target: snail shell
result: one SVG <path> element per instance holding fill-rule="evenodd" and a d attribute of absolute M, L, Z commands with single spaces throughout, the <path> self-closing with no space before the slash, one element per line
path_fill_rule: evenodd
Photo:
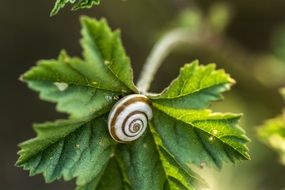
<path fill-rule="evenodd" d="M 126 96 L 118 101 L 113 107 L 109 115 L 108 122 L 108 126 L 109 132 L 112 138 L 116 141 L 122 143 L 130 142 L 135 140 L 139 138 L 144 132 L 147 126 L 148 121 L 152 118 L 152 110 L 150 106 L 150 102 L 147 96 L 136 94 Z"/>

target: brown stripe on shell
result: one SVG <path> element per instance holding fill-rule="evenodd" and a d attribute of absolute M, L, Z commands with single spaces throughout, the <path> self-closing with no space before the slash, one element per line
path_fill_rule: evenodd
<path fill-rule="evenodd" d="M 111 127 L 111 134 L 114 139 L 118 142 L 122 143 L 124 142 L 120 140 L 117 136 L 115 132 L 115 128 L 113 127 Z"/>
<path fill-rule="evenodd" d="M 125 130 L 125 126 L 128 119 L 132 116 L 138 114 L 142 114 L 147 118 L 148 118 L 146 114 L 143 112 L 139 111 L 135 111 L 133 112 L 127 116 L 124 120 L 122 126 L 123 124 L 123 132 L 126 136 L 130 137 L 134 137 L 135 136 L 131 136 L 127 134 L 126 134 Z"/>
<path fill-rule="evenodd" d="M 117 118 L 122 111 L 128 106 L 131 104 L 135 103 L 136 102 L 143 102 L 150 105 L 151 102 L 150 101 L 148 98 L 141 96 L 136 96 L 138 97 L 134 97 L 130 99 L 125 102 L 119 107 L 117 109 L 115 113 L 113 118 L 112 118 L 110 123 L 112 124 L 110 124 L 111 130 L 111 134 L 114 138 L 114 139 L 119 142 L 123 142 L 125 141 L 121 141 L 117 136 L 115 132 L 115 123 L 117 119 Z"/>

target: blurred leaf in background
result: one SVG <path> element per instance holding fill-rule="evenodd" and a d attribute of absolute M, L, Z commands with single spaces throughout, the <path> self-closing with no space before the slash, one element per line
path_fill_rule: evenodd
<path fill-rule="evenodd" d="M 272 46 L 274 54 L 278 57 L 285 62 L 285 24 L 284 26 L 280 26 L 275 32 L 272 38 Z"/>
<path fill-rule="evenodd" d="M 279 153 L 281 162 L 285 165 L 285 109 L 282 114 L 272 119 L 266 120 L 262 127 L 258 129 L 258 134 L 260 139 L 266 143 L 268 145 Z M 285 101 L 285 88 L 284 88 L 280 91 L 283 96 L 283 97 Z"/>
<path fill-rule="evenodd" d="M 84 8 L 90 8 L 94 5 L 98 5 L 99 4 L 101 0 L 56 0 L 56 2 L 53 9 L 52 10 L 50 14 L 53 16 L 57 14 L 60 10 L 66 6 L 66 4 L 73 4 L 72 6 L 72 10 L 76 10 Z"/>

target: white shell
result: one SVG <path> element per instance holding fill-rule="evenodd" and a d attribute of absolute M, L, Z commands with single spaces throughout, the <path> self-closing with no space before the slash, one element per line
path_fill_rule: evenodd
<path fill-rule="evenodd" d="M 108 126 L 109 132 L 112 138 L 118 142 L 123 143 L 133 141 L 139 138 L 144 132 L 147 126 L 148 121 L 152 118 L 152 110 L 150 106 L 150 101 L 146 96 L 138 94 L 132 94 L 134 95 L 129 95 L 119 100 L 113 107 L 109 115 L 108 122 Z"/>

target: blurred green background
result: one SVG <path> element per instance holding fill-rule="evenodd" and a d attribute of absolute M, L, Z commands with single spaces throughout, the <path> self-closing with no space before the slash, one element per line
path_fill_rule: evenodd
<path fill-rule="evenodd" d="M 54 3 L 52 0 L 8 1 L 0 0 L 0 49 L 1 67 L 0 72 L 1 92 L 0 163 L 0 189 L 39 189 L 43 190 L 54 189 L 74 189 L 73 183 L 56 182 L 52 184 L 45 184 L 42 176 L 28 177 L 28 172 L 13 166 L 17 159 L 18 143 L 35 136 L 31 127 L 32 123 L 56 119 L 65 116 L 55 112 L 54 105 L 39 100 L 36 93 L 29 90 L 26 85 L 18 81 L 18 76 L 35 64 L 37 60 L 45 58 L 55 58 L 61 49 L 65 48 L 71 55 L 81 55 L 81 49 L 78 42 L 80 35 L 79 16 L 84 14 L 96 17 L 106 17 L 111 26 L 122 30 L 123 43 L 131 59 L 136 80 L 149 52 L 157 39 L 166 32 L 175 26 L 203 29 L 215 33 L 214 37 L 207 40 L 202 43 L 189 46 L 184 45 L 172 52 L 159 71 L 152 86 L 152 91 L 159 92 L 174 78 L 178 75 L 180 65 L 198 58 L 203 65 L 212 62 L 216 62 L 219 68 L 225 68 L 237 82 L 232 91 L 225 94 L 225 101 L 213 104 L 213 109 L 217 111 L 243 112 L 242 125 L 252 139 L 250 146 L 252 160 L 241 163 L 235 166 L 228 165 L 220 172 L 205 169 L 201 169 L 201 175 L 206 178 L 213 190 L 279 190 L 285 187 L 285 167 L 279 164 L 278 155 L 256 139 L 256 127 L 262 124 L 263 120 L 273 117 L 280 112 L 284 104 L 278 90 L 281 86 L 285 86 L 285 0 L 233 0 L 223 1 L 203 0 L 199 1 L 183 0 L 104 0 L 100 6 L 87 10 L 71 12 L 66 8 L 54 17 L 50 18 L 49 13 Z"/>

